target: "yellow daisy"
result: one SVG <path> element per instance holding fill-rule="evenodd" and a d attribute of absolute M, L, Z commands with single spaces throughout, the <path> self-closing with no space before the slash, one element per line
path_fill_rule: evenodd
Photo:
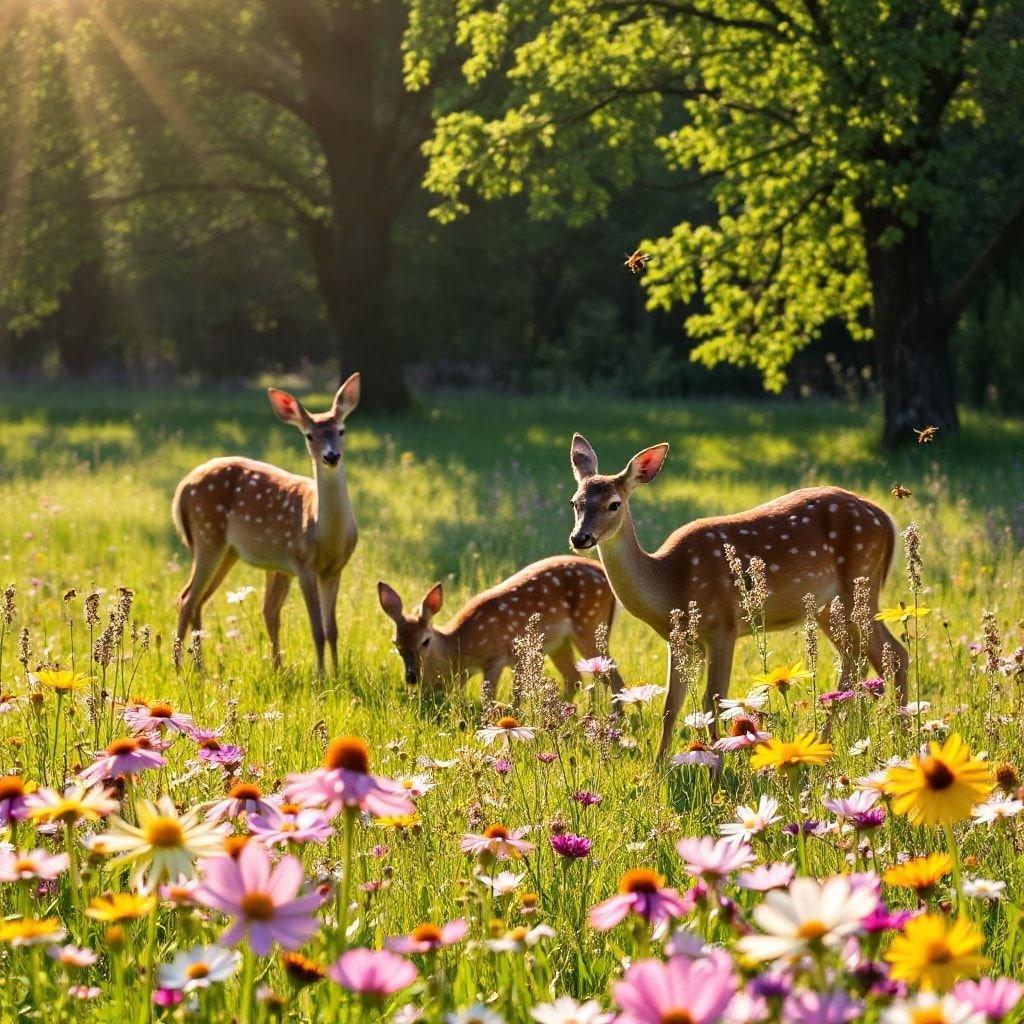
<path fill-rule="evenodd" d="M 27 798 L 26 804 L 29 808 L 29 818 L 38 823 L 61 822 L 69 825 L 80 820 L 96 821 L 118 810 L 118 802 L 111 797 L 111 792 L 101 782 L 91 787 L 81 783 L 74 783 L 62 792 L 49 788 L 41 788 Z"/>
<path fill-rule="evenodd" d="M 902 604 L 880 610 L 873 618 L 877 621 L 889 623 L 906 622 L 911 619 L 918 619 L 926 617 L 932 611 L 929 607 L 921 605 L 915 608 L 909 607 Z"/>
<path fill-rule="evenodd" d="M 926 914 L 908 921 L 903 932 L 895 937 L 884 958 L 892 965 L 891 979 L 919 985 L 922 990 L 947 991 L 959 978 L 979 974 L 991 961 L 978 952 L 985 941 L 983 935 L 968 919 L 961 918 L 951 921 L 942 915 Z"/>
<path fill-rule="evenodd" d="M 896 865 L 886 870 L 883 876 L 884 881 L 891 886 L 907 888 L 920 892 L 926 892 L 934 887 L 953 867 L 952 859 L 948 853 L 937 852 L 924 856 L 915 858 Z"/>
<path fill-rule="evenodd" d="M 79 690 L 84 688 L 94 681 L 94 677 L 64 669 L 46 669 L 33 673 L 35 680 L 41 685 L 59 692 L 65 692 Z"/>
<path fill-rule="evenodd" d="M 818 741 L 812 733 L 798 734 L 792 741 L 784 741 L 774 737 L 757 746 L 751 758 L 751 765 L 754 770 L 785 769 L 798 766 L 802 764 L 822 765 L 833 755 L 833 748 L 830 743 Z"/>
<path fill-rule="evenodd" d="M 929 754 L 924 757 L 913 756 L 908 765 L 890 767 L 883 789 L 891 798 L 894 813 L 907 816 L 914 825 L 949 825 L 969 818 L 973 807 L 985 801 L 993 789 L 993 783 L 988 766 L 982 761 L 973 759 L 970 750 L 959 735 L 952 733 L 942 746 L 934 740 L 929 745 Z"/>
<path fill-rule="evenodd" d="M 803 661 L 798 661 L 788 667 L 782 666 L 752 678 L 750 682 L 771 687 L 784 693 L 793 683 L 812 678 L 812 673 L 807 671 Z"/>
<path fill-rule="evenodd" d="M 44 919 L 22 918 L 0 923 L 0 943 L 10 944 L 15 947 L 33 945 L 46 942 L 60 942 L 66 933 L 60 921 L 56 918 Z"/>
<path fill-rule="evenodd" d="M 113 893 L 95 897 L 85 911 L 85 916 L 100 922 L 113 923 L 138 919 L 147 915 L 156 905 L 155 895 L 143 896 L 132 893 Z"/>

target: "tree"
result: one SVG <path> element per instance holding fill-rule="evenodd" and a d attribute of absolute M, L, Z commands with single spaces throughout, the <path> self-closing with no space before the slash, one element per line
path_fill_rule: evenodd
<path fill-rule="evenodd" d="M 451 90 L 434 124 L 426 183 L 441 198 L 435 214 L 446 220 L 466 210 L 471 193 L 490 199 L 526 191 L 536 217 L 563 215 L 574 221 L 602 215 L 613 191 L 634 186 L 654 158 L 668 162 L 681 186 L 707 182 L 716 207 L 709 223 L 682 222 L 648 246 L 655 256 L 646 279 L 651 308 L 699 299 L 704 303 L 686 319 L 686 329 L 701 340 L 694 357 L 710 365 L 723 360 L 759 368 L 769 389 L 781 388 L 789 359 L 838 317 L 856 338 L 874 338 L 884 399 L 885 439 L 890 445 L 913 438 L 913 427 L 957 428 L 957 415 L 949 341 L 955 322 L 1024 233 L 1024 179 L 1019 98 L 1024 81 L 1024 7 L 1019 0 L 831 0 L 521 0 L 516 2 L 414 0 L 408 36 L 407 81 L 412 89 L 431 83 L 437 63 L 453 46 L 462 52 L 464 78 L 486 98 L 468 102 Z M 945 280 L 938 265 L 945 239 L 963 237 L 976 216 L 979 189 L 1003 197 L 984 237 L 954 280 Z M 972 173 L 979 155 L 1001 147 L 1008 158 L 982 183 Z"/>

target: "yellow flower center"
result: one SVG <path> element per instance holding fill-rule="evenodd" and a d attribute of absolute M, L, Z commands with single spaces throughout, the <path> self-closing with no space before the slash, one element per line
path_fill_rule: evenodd
<path fill-rule="evenodd" d="M 343 769 L 361 774 L 368 774 L 370 766 L 370 754 L 368 746 L 361 738 L 353 736 L 343 736 L 332 741 L 328 747 L 324 761 L 324 767 L 331 770 Z"/>
<path fill-rule="evenodd" d="M 935 791 L 942 791 L 947 789 L 955 783 L 955 775 L 946 763 L 933 756 L 928 756 L 921 761 L 921 770 L 929 788 Z"/>
<path fill-rule="evenodd" d="M 826 934 L 829 930 L 828 926 L 821 921 L 816 919 L 811 919 L 801 924 L 797 930 L 797 937 L 808 940 L 814 940 L 819 939 Z"/>
<path fill-rule="evenodd" d="M 113 741 L 107 746 L 107 753 L 113 756 L 120 756 L 133 753 L 138 750 L 140 745 L 136 739 L 128 737 L 124 737 Z"/>
<path fill-rule="evenodd" d="M 269 920 L 274 916 L 275 906 L 273 899 L 269 894 L 262 892 L 251 892 L 244 895 L 240 903 L 242 911 L 245 916 L 258 921 L 264 921 Z"/>
<path fill-rule="evenodd" d="M 510 835 L 509 830 L 500 824 L 492 824 L 485 829 L 483 834 L 486 838 L 493 839 L 508 839 Z"/>
<path fill-rule="evenodd" d="M 631 869 L 621 876 L 618 890 L 622 893 L 654 893 L 662 886 L 663 878 L 655 872 L 648 869 Z"/>
<path fill-rule="evenodd" d="M 206 978 L 210 973 L 209 967 L 203 963 L 195 963 L 190 965 L 186 969 L 186 976 L 191 980 L 196 980 Z"/>
<path fill-rule="evenodd" d="M 152 846 L 162 848 L 172 848 L 181 846 L 184 839 L 184 832 L 178 820 L 170 817 L 157 817 L 146 826 L 145 835 L 148 843 Z"/>
<path fill-rule="evenodd" d="M 25 785 L 22 779 L 17 776 L 5 776 L 0 778 L 0 801 L 5 801 L 17 798 L 25 795 Z"/>
<path fill-rule="evenodd" d="M 946 1017 L 939 1006 L 914 1009 L 911 1014 L 911 1024 L 947 1024 Z"/>
<path fill-rule="evenodd" d="M 413 929 L 411 933 L 411 938 L 417 942 L 422 942 L 435 943 L 440 942 L 442 937 L 441 931 L 437 926 L 430 923 L 423 923 Z"/>
<path fill-rule="evenodd" d="M 508 730 L 520 728 L 520 721 L 516 718 L 509 715 L 498 720 L 496 724 L 499 729 Z"/>

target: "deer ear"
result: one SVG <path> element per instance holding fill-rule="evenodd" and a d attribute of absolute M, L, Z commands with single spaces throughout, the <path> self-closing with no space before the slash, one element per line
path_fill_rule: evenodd
<path fill-rule="evenodd" d="M 426 621 L 433 617 L 441 609 L 443 602 L 443 589 L 441 583 L 437 583 L 426 593 L 421 604 L 421 617 Z"/>
<path fill-rule="evenodd" d="M 332 406 L 331 412 L 335 419 L 343 420 L 355 409 L 359 402 L 361 390 L 361 378 L 359 373 L 355 372 L 343 383 L 336 393 Z"/>
<path fill-rule="evenodd" d="M 284 422 L 299 426 L 303 425 L 304 421 L 303 417 L 304 413 L 300 402 L 287 392 L 276 388 L 268 388 L 268 398 L 275 413 Z"/>
<path fill-rule="evenodd" d="M 583 435 L 576 433 L 573 437 L 570 452 L 570 457 L 573 474 L 578 483 L 582 483 L 583 480 L 596 474 L 598 470 L 598 461 L 596 453 L 590 443 Z"/>
<path fill-rule="evenodd" d="M 627 489 L 631 490 L 638 485 L 652 482 L 659 474 L 668 455 L 669 447 L 668 443 L 662 443 L 643 450 L 632 458 L 620 475 L 620 479 Z"/>
<path fill-rule="evenodd" d="M 377 585 L 379 602 L 384 612 L 391 618 L 397 621 L 402 614 L 403 607 L 401 598 L 395 590 L 383 581 L 379 581 Z"/>

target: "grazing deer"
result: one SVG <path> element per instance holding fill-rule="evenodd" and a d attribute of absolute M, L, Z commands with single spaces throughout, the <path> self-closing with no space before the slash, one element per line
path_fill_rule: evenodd
<path fill-rule="evenodd" d="M 837 595 L 850 612 L 854 579 L 868 577 L 870 613 L 877 612 L 878 597 L 892 561 L 896 532 L 889 515 L 869 500 L 837 487 L 800 489 L 743 513 L 699 519 L 674 531 L 656 552 L 650 554 L 640 546 L 628 505 L 634 488 L 657 478 L 670 447 L 663 443 L 638 452 L 618 475 L 599 475 L 597 455 L 583 435 L 575 434 L 571 446 L 571 464 L 578 488 L 572 499 L 575 520 L 569 543 L 578 550 L 597 546 L 611 585 L 623 606 L 668 640 L 671 612 L 694 601 L 701 611 L 699 633 L 705 649 L 708 677 L 705 705 L 709 711 L 727 694 L 736 639 L 749 632 L 722 546 L 732 544 L 743 564 L 756 555 L 765 561 L 768 586 L 763 625 L 770 631 L 787 628 L 804 617 L 803 596 L 808 593 L 814 596 L 818 623 L 827 633 L 828 606 Z M 895 658 L 901 700 L 905 701 L 907 653 L 882 623 L 872 620 L 871 636 L 864 638 L 869 662 L 881 673 L 883 649 L 888 642 Z M 671 651 L 659 759 L 667 754 L 687 686 L 673 665 Z"/>
<path fill-rule="evenodd" d="M 343 423 L 359 402 L 360 378 L 356 372 L 341 385 L 327 414 L 310 414 L 291 394 L 272 387 L 267 394 L 278 418 L 302 430 L 313 466 L 314 478 L 296 475 L 268 464 L 242 457 L 215 458 L 195 468 L 178 485 L 172 503 L 172 515 L 179 534 L 193 555 L 191 574 L 179 598 L 177 637 L 184 639 L 188 628 L 201 629 L 201 609 L 238 559 L 267 571 L 263 611 L 275 668 L 280 664 L 279 630 L 281 610 L 293 575 L 297 577 L 309 616 L 320 674 L 324 669 L 324 641 L 329 645 L 333 669 L 337 669 L 336 605 L 340 576 L 357 543 L 357 529 L 348 493 L 342 457 Z"/>
<path fill-rule="evenodd" d="M 497 682 L 504 668 L 513 663 L 513 638 L 523 633 L 531 616 L 539 614 L 545 649 L 564 681 L 569 694 L 580 680 L 573 648 L 588 659 L 600 654 L 595 636 L 598 626 L 612 627 L 616 602 L 603 568 L 591 559 L 563 556 L 540 560 L 469 600 L 445 627 L 434 626 L 431 621 L 443 604 L 442 584 L 434 584 L 411 614 L 405 614 L 399 594 L 384 581 L 377 583 L 380 606 L 396 625 L 395 645 L 403 661 L 406 683 L 435 687 L 453 681 L 463 683 L 477 671 L 483 672 L 483 697 L 485 705 L 493 701 Z M 622 689 L 622 679 L 614 668 L 609 674 L 613 692 Z"/>

